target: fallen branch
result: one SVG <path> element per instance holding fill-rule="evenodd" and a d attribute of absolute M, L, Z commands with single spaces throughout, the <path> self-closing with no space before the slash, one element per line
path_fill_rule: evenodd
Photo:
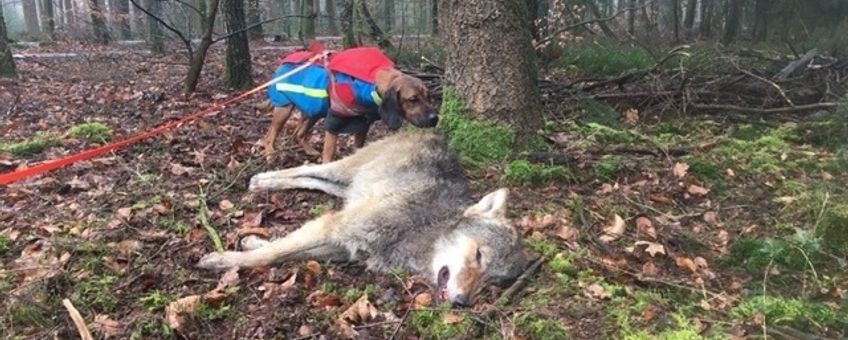
<path fill-rule="evenodd" d="M 614 83 L 620 86 L 627 82 L 638 79 L 640 79 L 646 75 L 652 73 L 658 69 L 673 57 L 681 54 L 683 50 L 688 49 L 689 45 L 683 45 L 675 48 L 670 51 L 660 60 L 655 63 L 652 67 L 623 74 L 623 75 L 587 86 L 581 89 L 583 92 L 588 91 Z"/>
<path fill-rule="evenodd" d="M 534 275 L 542 263 L 546 262 L 548 258 L 541 256 L 536 259 L 536 261 L 527 268 L 508 289 L 503 292 L 496 302 L 496 305 L 503 306 L 509 303 L 516 294 L 525 287 L 530 277 Z M 486 318 L 490 317 L 494 310 L 494 308 L 484 315 Z"/>
<path fill-rule="evenodd" d="M 767 109 L 743 107 L 734 105 L 718 104 L 691 104 L 690 108 L 701 110 L 721 110 L 747 113 L 764 114 L 786 113 L 810 111 L 815 110 L 831 109 L 839 106 L 841 103 L 825 102 L 820 103 L 803 105 L 799 105 L 792 107 L 769 108 Z"/>
<path fill-rule="evenodd" d="M 809 63 L 818 53 L 818 49 L 813 49 L 809 51 L 799 59 L 792 62 L 774 76 L 774 79 L 778 81 L 784 81 L 793 73 L 799 68 L 804 65 Z"/>
<path fill-rule="evenodd" d="M 70 315 L 70 316 L 76 327 L 82 340 L 94 340 L 84 320 L 79 312 L 73 305 L 69 299 L 63 299 L 62 303 L 65 307 Z"/>

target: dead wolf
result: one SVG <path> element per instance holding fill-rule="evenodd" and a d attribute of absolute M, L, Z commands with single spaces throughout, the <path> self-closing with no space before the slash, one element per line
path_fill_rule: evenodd
<path fill-rule="evenodd" d="M 448 301 L 455 305 L 469 305 L 482 287 L 489 283 L 507 284 L 523 271 L 530 261 L 520 241 L 518 233 L 507 217 L 508 189 L 502 188 L 488 194 L 478 201 L 473 199 L 456 154 L 449 150 L 445 139 L 434 131 L 401 132 L 375 142 L 340 160 L 320 165 L 306 165 L 288 169 L 257 174 L 250 180 L 250 191 L 296 189 L 319 190 L 345 199 L 343 208 L 310 221 L 284 237 L 273 241 L 245 238 L 241 243 L 245 251 L 230 251 L 206 254 L 197 265 L 202 268 L 223 270 L 235 266 L 246 267 L 263 266 L 278 262 L 307 258 L 352 260 L 364 262 L 370 270 L 385 272 L 398 268 L 427 277 L 437 290 L 435 295 L 442 301 Z"/>

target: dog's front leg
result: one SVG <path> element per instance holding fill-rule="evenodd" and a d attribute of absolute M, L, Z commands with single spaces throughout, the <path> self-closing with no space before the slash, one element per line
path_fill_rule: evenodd
<path fill-rule="evenodd" d="M 371 125 L 366 124 L 362 131 L 357 132 L 354 137 L 354 146 L 357 148 L 361 148 L 364 146 L 366 139 L 370 126 Z"/>
<path fill-rule="evenodd" d="M 337 145 L 338 135 L 328 131 L 325 134 L 323 150 L 322 157 L 322 163 L 326 164 L 331 162 L 336 151 Z"/>
<path fill-rule="evenodd" d="M 308 222 L 300 228 L 282 238 L 269 242 L 256 249 L 242 252 L 230 251 L 210 253 L 204 256 L 197 264 L 199 268 L 222 270 L 237 266 L 242 267 L 256 267 L 269 265 L 278 262 L 285 261 L 302 253 L 307 252 L 333 244 L 336 239 L 336 224 L 338 219 L 335 214 L 328 214 Z"/>
<path fill-rule="evenodd" d="M 269 129 L 261 141 L 263 149 L 263 153 L 267 160 L 270 160 L 273 156 L 276 138 L 282 128 L 291 115 L 294 109 L 293 104 L 286 107 L 274 107 L 272 120 Z"/>
<path fill-rule="evenodd" d="M 299 126 L 295 135 L 296 140 L 298 144 L 302 147 L 306 154 L 310 156 L 317 156 L 321 154 L 309 143 L 309 139 L 310 133 L 312 129 L 315 124 L 319 119 L 319 117 L 310 117 L 303 120 Z"/>

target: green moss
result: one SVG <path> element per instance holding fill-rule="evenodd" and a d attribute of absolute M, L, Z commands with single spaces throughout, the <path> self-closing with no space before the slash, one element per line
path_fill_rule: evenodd
<path fill-rule="evenodd" d="M 465 336 L 474 330 L 474 321 L 463 314 L 459 315 L 464 318 L 459 322 L 448 324 L 443 321 L 444 315 L 451 312 L 450 307 L 446 304 L 442 304 L 435 309 L 425 310 L 416 310 L 410 311 L 409 323 L 411 328 L 417 333 L 428 339 L 455 339 Z"/>
<path fill-rule="evenodd" d="M 828 209 L 824 213 L 816 231 L 823 241 L 823 245 L 831 251 L 837 252 L 848 255 L 848 202 L 845 202 Z"/>
<path fill-rule="evenodd" d="M 235 315 L 236 311 L 232 307 L 228 305 L 223 303 L 216 306 L 211 305 L 203 301 L 200 301 L 197 306 L 197 315 L 198 319 L 205 321 L 213 321 L 226 319 L 231 317 Z"/>
<path fill-rule="evenodd" d="M 51 324 L 49 317 L 44 311 L 28 304 L 17 303 L 12 305 L 7 312 L 8 312 L 9 321 L 15 326 L 22 327 L 31 327 L 40 328 L 49 327 Z"/>
<path fill-rule="evenodd" d="M 11 243 L 10 239 L 4 235 L 0 235 L 0 254 L 2 254 L 6 252 L 9 248 Z"/>
<path fill-rule="evenodd" d="M 69 130 L 69 134 L 74 137 L 84 139 L 91 143 L 105 142 L 111 138 L 112 132 L 110 128 L 104 124 L 99 122 L 86 122 L 74 126 Z"/>
<path fill-rule="evenodd" d="M 848 315 L 837 309 L 822 303 L 808 302 L 793 298 L 766 296 L 756 296 L 742 302 L 729 312 L 732 318 L 739 320 L 751 320 L 756 315 L 764 316 L 769 325 L 786 325 L 795 327 L 801 330 L 816 332 L 821 331 L 823 327 L 836 330 L 848 331 Z"/>
<path fill-rule="evenodd" d="M 560 320 L 545 317 L 533 312 L 519 312 L 514 315 L 513 321 L 520 333 L 529 339 L 549 339 L 553 340 L 566 339 L 570 338 L 568 331 Z"/>
<path fill-rule="evenodd" d="M 504 172 L 504 177 L 507 181 L 517 185 L 541 185 L 553 181 L 559 181 L 572 179 L 573 175 L 568 169 L 562 166 L 552 166 L 533 164 L 526 160 L 521 159 L 512 161 L 508 164 Z"/>
<path fill-rule="evenodd" d="M 552 256 L 559 251 L 558 247 L 553 243 L 547 240 L 543 239 L 528 238 L 524 238 L 524 243 L 526 246 L 542 256 Z"/>
<path fill-rule="evenodd" d="M 173 299 L 169 296 L 156 291 L 142 297 L 138 299 L 138 303 L 143 307 L 149 312 L 154 312 L 163 310 Z"/>
<path fill-rule="evenodd" d="M 594 123 L 587 123 L 583 129 L 584 136 L 595 139 L 598 143 L 605 144 L 628 144 L 636 142 L 638 138 L 635 134 L 629 131 L 616 129 L 602 124 Z"/>
<path fill-rule="evenodd" d="M 112 288 L 119 277 L 112 275 L 95 275 L 79 283 L 75 288 L 77 297 L 75 300 L 80 301 L 82 306 L 94 310 L 105 313 L 110 313 L 114 310 L 118 303 L 117 297 L 113 295 Z"/>
<path fill-rule="evenodd" d="M 575 109 L 582 118 L 582 121 L 588 124 L 594 124 L 610 126 L 616 126 L 620 124 L 621 116 L 615 109 L 604 103 L 588 97 L 584 97 L 579 100 Z"/>
<path fill-rule="evenodd" d="M 188 226 L 181 220 L 173 216 L 170 216 L 163 219 L 160 224 L 163 228 L 172 232 L 179 235 L 186 235 L 190 230 Z"/>
<path fill-rule="evenodd" d="M 571 256 L 563 253 L 558 253 L 548 261 L 548 265 L 551 271 L 551 272 L 559 274 L 576 275 L 576 270 L 573 263 Z"/>
<path fill-rule="evenodd" d="M 611 155 L 604 155 L 601 159 L 597 160 L 593 168 L 594 174 L 598 177 L 607 180 L 611 180 L 615 179 L 623 168 L 623 159 L 621 156 Z"/>
<path fill-rule="evenodd" d="M 0 143 L 0 152 L 6 152 L 18 157 L 28 156 L 40 153 L 46 149 L 46 148 L 59 145 L 59 140 L 54 136 L 44 133 L 38 133 L 36 136 L 28 140 L 16 143 Z"/>
<path fill-rule="evenodd" d="M 493 123 L 474 119 L 459 97 L 451 89 L 445 89 L 440 115 L 439 128 L 447 134 L 450 147 L 459 154 L 463 165 L 475 168 L 479 168 L 486 165 L 505 161 L 512 150 L 515 136 L 514 131 L 506 127 Z"/>

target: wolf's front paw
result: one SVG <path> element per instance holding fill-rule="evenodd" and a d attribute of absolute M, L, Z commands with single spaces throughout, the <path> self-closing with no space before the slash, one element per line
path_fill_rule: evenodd
<path fill-rule="evenodd" d="M 262 173 L 255 175 L 251 178 L 249 186 L 249 190 L 255 192 L 264 190 L 271 189 L 275 181 L 271 173 Z"/>
<path fill-rule="evenodd" d="M 208 254 L 203 257 L 199 261 L 196 266 L 200 268 L 218 270 L 225 270 L 238 265 L 234 258 L 237 255 L 236 252 L 227 251 L 227 252 L 218 253 L 218 252 Z"/>

